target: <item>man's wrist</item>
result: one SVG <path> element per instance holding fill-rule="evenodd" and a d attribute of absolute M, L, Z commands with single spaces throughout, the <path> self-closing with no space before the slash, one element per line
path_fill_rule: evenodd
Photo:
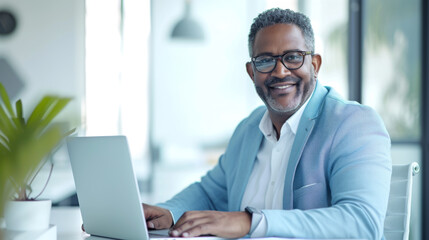
<path fill-rule="evenodd" d="M 249 207 L 249 206 L 245 208 L 245 212 L 249 214 L 250 214 L 251 218 L 251 225 L 249 233 L 250 237 L 254 231 L 259 224 L 263 217 L 263 214 L 261 210 L 251 207 Z"/>
<path fill-rule="evenodd" d="M 170 215 L 172 222 L 171 226 L 170 227 L 174 226 L 175 222 L 175 220 L 173 219 L 175 219 L 172 211 L 168 209 L 167 209 L 170 214 Z"/>

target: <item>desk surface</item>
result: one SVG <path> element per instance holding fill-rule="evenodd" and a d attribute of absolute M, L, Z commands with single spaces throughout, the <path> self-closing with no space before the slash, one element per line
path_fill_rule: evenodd
<path fill-rule="evenodd" d="M 102 238 L 95 238 L 93 237 L 86 239 L 90 236 L 82 231 L 81 228 L 82 220 L 79 208 L 77 207 L 53 207 L 52 210 L 50 223 L 57 226 L 57 240 L 81 240 L 85 239 L 89 240 L 90 239 L 104 239 Z M 262 238 L 260 239 L 279 240 L 285 240 L 289 238 Z M 300 240 L 298 239 L 292 239 L 295 240 Z"/>

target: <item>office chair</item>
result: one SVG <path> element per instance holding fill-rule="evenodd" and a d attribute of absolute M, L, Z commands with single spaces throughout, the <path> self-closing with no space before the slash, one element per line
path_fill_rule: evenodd
<path fill-rule="evenodd" d="M 386 218 L 384 224 L 384 235 L 387 240 L 408 240 L 409 234 L 410 217 L 411 207 L 412 188 L 413 176 L 419 173 L 420 169 L 419 164 L 416 162 L 404 165 L 392 165 L 392 172 L 391 185 Z"/>

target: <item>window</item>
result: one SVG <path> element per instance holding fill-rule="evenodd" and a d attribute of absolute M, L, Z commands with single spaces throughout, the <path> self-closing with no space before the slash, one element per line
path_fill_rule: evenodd
<path fill-rule="evenodd" d="M 422 150 L 420 144 L 422 135 L 421 110 L 421 89 L 422 85 L 421 76 L 421 27 L 420 0 L 382 0 L 378 1 L 364 1 L 363 52 L 362 95 L 363 103 L 372 106 L 381 116 L 392 139 L 392 158 L 393 164 L 404 164 L 416 161 L 422 166 Z M 421 187 L 423 175 L 419 174 L 415 179 L 415 186 L 413 186 L 412 206 L 410 232 L 410 239 L 421 239 L 422 206 L 421 201 L 422 192 Z"/>
<path fill-rule="evenodd" d="M 148 144 L 148 105 L 149 51 L 150 13 L 150 1 L 130 1 L 124 0 L 106 1 L 88 0 L 86 4 L 86 112 L 84 125 L 86 135 L 90 136 L 111 135 L 126 135 L 132 157 L 135 163 L 136 174 L 140 178 L 148 178 L 150 160 L 147 156 Z"/>
<path fill-rule="evenodd" d="M 420 18 L 420 0 L 382 0 L 380 1 L 366 1 L 364 12 L 364 27 L 363 94 L 363 103 L 374 107 L 382 117 L 393 141 L 419 141 L 421 129 L 420 114 L 421 62 L 420 31 L 421 27 Z"/>

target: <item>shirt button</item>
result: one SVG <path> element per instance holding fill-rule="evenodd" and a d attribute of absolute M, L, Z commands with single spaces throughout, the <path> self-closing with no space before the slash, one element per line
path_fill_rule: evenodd
<path fill-rule="evenodd" d="M 275 182 L 276 181 L 272 181 L 271 184 L 271 186 L 274 186 Z"/>

